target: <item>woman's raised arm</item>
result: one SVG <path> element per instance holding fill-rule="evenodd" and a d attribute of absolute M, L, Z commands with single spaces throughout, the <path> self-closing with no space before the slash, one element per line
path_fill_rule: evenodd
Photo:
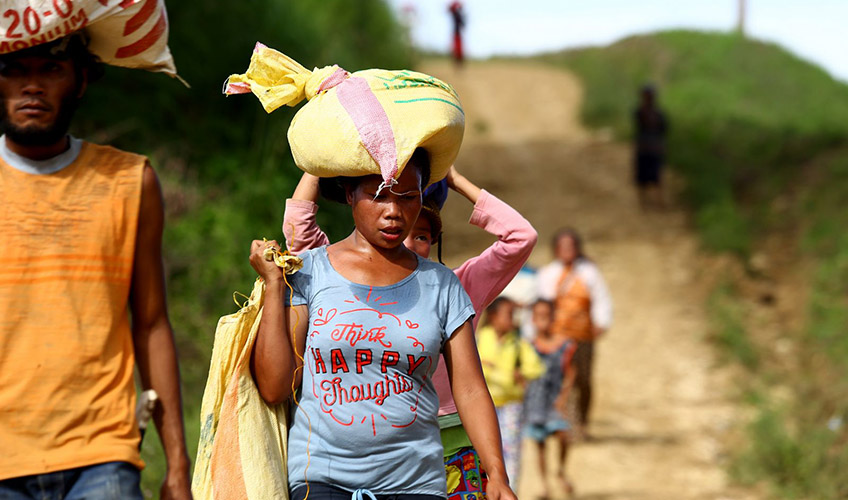
<path fill-rule="evenodd" d="M 286 201 L 282 231 L 286 238 L 288 249 L 292 254 L 297 255 L 310 249 L 329 244 L 329 240 L 326 235 L 317 224 L 316 217 L 318 207 L 317 202 L 319 195 L 319 178 L 304 172 L 291 198 Z"/>

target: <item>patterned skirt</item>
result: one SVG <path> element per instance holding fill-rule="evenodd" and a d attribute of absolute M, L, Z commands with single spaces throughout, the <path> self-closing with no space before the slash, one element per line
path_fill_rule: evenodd
<path fill-rule="evenodd" d="M 454 454 L 445 458 L 445 467 L 447 479 L 447 500 L 482 500 L 486 498 L 484 491 L 487 483 L 486 473 L 481 467 L 478 454 L 472 447 L 464 447 Z"/>

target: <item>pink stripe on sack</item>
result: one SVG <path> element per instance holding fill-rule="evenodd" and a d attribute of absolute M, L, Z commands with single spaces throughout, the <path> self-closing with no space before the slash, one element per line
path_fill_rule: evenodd
<path fill-rule="evenodd" d="M 368 152 L 380 167 L 383 180 L 383 187 L 392 185 L 398 170 L 396 147 L 392 128 L 387 115 L 385 111 L 370 88 L 366 80 L 360 77 L 349 77 L 337 86 L 337 95 L 340 102 L 353 121 L 362 142 Z"/>
<path fill-rule="evenodd" d="M 344 81 L 349 75 L 347 71 L 339 67 L 338 66 L 334 73 L 332 74 L 323 81 L 319 87 L 318 92 L 319 94 L 324 91 L 328 90 L 338 85 Z"/>
<path fill-rule="evenodd" d="M 249 83 L 243 82 L 238 82 L 236 83 L 226 83 L 224 94 L 229 95 L 244 94 L 252 92 Z"/>

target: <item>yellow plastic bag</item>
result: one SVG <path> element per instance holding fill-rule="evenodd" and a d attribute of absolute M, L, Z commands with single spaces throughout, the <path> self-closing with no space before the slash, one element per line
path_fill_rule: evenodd
<path fill-rule="evenodd" d="M 395 71 L 372 69 L 350 73 L 336 66 L 326 67 L 309 71 L 284 54 L 257 43 L 247 73 L 229 77 L 224 89 L 226 95 L 254 93 L 268 113 L 284 105 L 295 106 L 304 99 L 310 100 L 293 118 L 288 133 L 288 139 L 295 162 L 302 170 L 320 177 L 382 175 L 387 185 L 398 176 L 416 148 L 421 147 L 429 153 L 431 165 L 431 183 L 442 180 L 457 156 L 464 132 L 465 118 L 458 96 L 450 85 L 429 75 L 406 70 Z"/>
<path fill-rule="evenodd" d="M 220 318 L 216 329 L 210 370 L 202 402 L 200 423 L 201 431 L 192 484 L 193 498 L 201 500 L 241 500 L 288 499 L 287 462 L 287 409 L 285 405 L 268 406 L 262 399 L 250 373 L 249 365 L 250 355 L 257 333 L 264 301 L 265 285 L 261 279 L 257 279 L 247 304 L 236 313 Z"/>
<path fill-rule="evenodd" d="M 0 21 L 0 54 L 13 52 L 51 41 L 84 29 L 90 38 L 89 50 L 105 63 L 118 66 L 163 72 L 176 77 L 176 70 L 168 45 L 168 21 L 164 0 L 3 0 Z"/>

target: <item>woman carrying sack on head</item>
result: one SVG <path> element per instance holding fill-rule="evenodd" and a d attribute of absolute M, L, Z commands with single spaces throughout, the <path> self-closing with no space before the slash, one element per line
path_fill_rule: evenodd
<path fill-rule="evenodd" d="M 311 72 L 277 52 L 258 45 L 247 73 L 229 78 L 228 93 L 254 92 L 268 110 L 307 98 L 311 101 L 297 113 L 287 134 L 298 167 L 321 177 L 338 177 L 329 189 L 331 197 L 350 204 L 356 227 L 351 235 L 338 243 L 303 253 L 303 269 L 289 277 L 265 257 L 267 245 L 277 250 L 276 242 L 253 241 L 250 262 L 266 283 L 266 298 L 253 355 L 253 374 L 262 397 L 269 403 L 284 401 L 300 386 L 289 442 L 288 472 L 292 499 L 327 499 L 352 494 L 410 499 L 445 498 L 446 486 L 437 418 L 438 400 L 431 378 L 443 351 L 460 414 L 474 415 L 477 425 L 468 431 L 489 473 L 489 497 L 496 499 L 514 499 L 504 468 L 495 412 L 483 378 L 471 328 L 473 306 L 456 277 L 445 266 L 422 259 L 402 245 L 420 213 L 424 187 L 444 177 L 458 150 L 465 121 L 451 87 L 431 77 L 411 72 L 364 71 L 352 75 L 336 67 Z"/>
<path fill-rule="evenodd" d="M 483 311 L 503 290 L 515 276 L 530 255 L 537 239 L 537 233 L 530 223 L 514 209 L 487 191 L 481 189 L 451 166 L 445 180 L 428 188 L 421 214 L 403 244 L 423 258 L 429 258 L 432 245 L 439 243 L 442 224 L 440 210 L 448 194 L 448 188 L 460 194 L 475 205 L 469 222 L 496 236 L 498 240 L 479 255 L 468 260 L 453 270 L 471 299 L 475 314 L 473 323 L 475 327 Z M 439 399 L 439 417 L 449 500 L 462 500 L 472 494 L 485 494 L 487 477 L 478 456 L 458 415 L 445 363 L 441 359 L 433 380 Z M 317 203 L 321 182 L 317 177 L 304 173 L 291 199 L 287 199 L 283 227 L 289 250 L 296 255 L 309 249 L 329 244 L 329 239 L 316 223 Z M 518 477 L 510 477 L 511 481 L 517 481 Z"/>

